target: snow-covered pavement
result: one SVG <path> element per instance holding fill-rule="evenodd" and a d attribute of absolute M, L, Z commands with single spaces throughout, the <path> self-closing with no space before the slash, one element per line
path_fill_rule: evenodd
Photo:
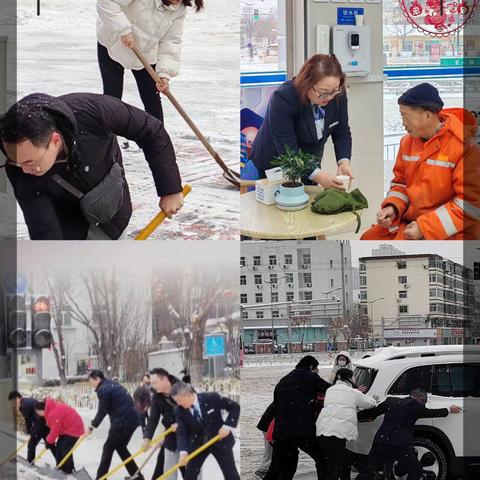
<path fill-rule="evenodd" d="M 172 92 L 225 162 L 235 170 L 239 170 L 239 0 L 209 0 L 204 10 L 196 15 L 190 8 L 186 19 L 181 72 L 171 83 Z M 43 3 L 40 17 L 36 17 L 36 4 L 30 0 L 18 0 L 18 97 L 34 92 L 42 92 L 54 95 L 84 91 L 101 93 L 102 87 L 96 56 L 96 1 L 67 2 L 63 0 L 51 0 Z M 222 178 L 220 169 L 167 99 L 163 99 L 165 124 L 175 146 L 183 181 L 192 185 L 192 193 L 186 198 L 184 210 L 173 220 L 168 220 L 150 237 L 158 239 L 234 239 L 238 238 L 239 191 Z M 142 153 L 134 143 L 123 155 L 134 208 L 134 212 L 126 236 L 131 239 L 158 211 L 158 201 L 149 169 Z M 125 73 L 124 100 L 143 109 L 131 71 Z M 19 218 L 19 238 L 29 238 L 22 218 Z"/>

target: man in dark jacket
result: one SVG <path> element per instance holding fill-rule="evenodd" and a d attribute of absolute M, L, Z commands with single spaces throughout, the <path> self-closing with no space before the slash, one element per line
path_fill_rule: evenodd
<path fill-rule="evenodd" d="M 414 435 L 414 425 L 419 418 L 431 418 L 446 417 L 450 413 L 459 413 L 462 409 L 454 404 L 448 408 L 430 409 L 425 406 L 427 399 L 426 390 L 416 389 L 411 392 L 409 397 L 403 399 L 395 397 L 389 397 L 375 408 L 362 411 L 359 415 L 359 420 L 372 419 L 383 414 L 385 415 L 383 422 L 375 436 L 369 456 L 368 465 L 365 471 L 358 476 L 357 480 L 371 480 L 377 471 L 382 471 L 385 463 L 397 461 L 397 468 L 404 475 L 408 473 L 407 480 L 419 480 L 423 478 L 423 468 L 413 447 Z"/>
<path fill-rule="evenodd" d="M 273 432 L 273 448 L 272 461 L 268 472 L 263 480 L 292 480 L 295 474 L 297 466 L 299 448 L 313 458 L 316 464 L 317 478 L 321 480 L 326 477 L 325 458 L 318 446 L 316 439 L 316 404 L 318 395 L 325 393 L 330 384 L 321 378 L 318 374 L 318 361 L 312 356 L 308 355 L 302 358 L 293 371 L 288 374 L 279 381 L 274 391 L 275 417 L 275 424 Z"/>
<path fill-rule="evenodd" d="M 180 453 L 180 463 L 186 466 L 186 473 L 183 480 L 197 480 L 202 466 L 209 454 L 213 455 L 219 465 L 225 480 L 240 480 L 233 454 L 233 448 L 235 441 L 231 430 L 237 426 L 240 413 L 240 407 L 238 403 L 216 393 L 196 393 L 192 386 L 183 382 L 178 382 L 172 387 L 171 394 L 177 404 L 175 415 L 178 424 L 177 431 L 177 440 Z M 217 435 L 220 435 L 221 439 L 187 463 L 187 456 Z M 228 415 L 225 422 L 222 417 L 222 410 L 228 411 Z"/>
<path fill-rule="evenodd" d="M 170 217 L 178 211 L 183 204 L 181 180 L 172 143 L 161 121 L 148 114 L 113 97 L 88 93 L 73 93 L 57 97 L 36 93 L 24 98 L 10 108 L 0 119 L 0 147 L 7 156 L 6 171 L 25 219 L 31 240 L 47 240 L 116 239 L 120 237 L 128 225 L 132 212 L 132 205 L 123 167 L 121 151 L 116 136 L 123 136 L 136 142 L 142 150 L 149 165 L 160 201 L 160 208 Z M 102 223 L 87 218 L 80 206 L 80 198 L 99 184 L 109 174 L 115 174 L 115 187 L 111 186 L 92 206 L 102 214 Z"/>
<path fill-rule="evenodd" d="M 172 397 L 170 396 L 172 388 L 179 380 L 162 368 L 156 368 L 150 371 L 150 377 L 152 386 L 155 391 L 148 421 L 144 430 L 144 449 L 148 448 L 161 418 L 163 427 L 167 429 L 173 426 L 176 428 L 176 421 L 174 411 L 176 404 Z M 158 456 L 155 470 L 151 480 L 155 480 L 165 472 L 178 463 L 179 457 L 177 446 L 176 433 L 170 433 L 165 439 Z"/>
<path fill-rule="evenodd" d="M 135 411 L 133 399 L 124 387 L 105 378 L 104 374 L 99 370 L 92 370 L 89 374 L 89 379 L 90 383 L 95 389 L 99 402 L 97 413 L 89 428 L 90 433 L 101 424 L 104 418 L 108 415 L 110 420 L 110 428 L 107 439 L 104 445 L 101 459 L 96 478 L 98 480 L 109 471 L 110 466 L 115 450 L 123 461 L 131 455 L 127 447 L 130 440 L 134 432 L 140 424 L 139 418 L 137 412 Z M 132 476 L 137 472 L 138 468 L 135 461 L 131 460 L 126 466 L 128 473 Z M 141 474 L 135 478 L 141 480 L 145 480 Z"/>
<path fill-rule="evenodd" d="M 35 411 L 35 407 L 38 402 L 36 399 L 32 398 L 23 397 L 19 391 L 11 391 L 8 396 L 9 401 L 15 402 L 15 409 L 20 412 L 25 422 L 25 427 L 26 433 L 30 436 L 27 448 L 27 460 L 30 464 L 35 459 L 36 453 L 36 448 L 39 443 L 43 439 L 55 458 L 55 446 L 47 444 L 46 439 L 50 432 L 50 430 L 45 421 L 45 419 L 37 415 Z"/>

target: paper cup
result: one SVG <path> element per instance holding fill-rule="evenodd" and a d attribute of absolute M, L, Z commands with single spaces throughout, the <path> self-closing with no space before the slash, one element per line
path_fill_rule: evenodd
<path fill-rule="evenodd" d="M 358 26 L 363 26 L 364 24 L 364 14 L 355 14 L 355 25 Z"/>
<path fill-rule="evenodd" d="M 343 186 L 343 189 L 347 191 L 349 190 L 350 178 L 348 175 L 339 175 L 335 177 L 337 178 L 336 179 L 342 182 Z"/>

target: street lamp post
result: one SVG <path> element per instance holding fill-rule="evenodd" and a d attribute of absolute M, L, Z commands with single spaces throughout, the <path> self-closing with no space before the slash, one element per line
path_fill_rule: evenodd
<path fill-rule="evenodd" d="M 278 280 L 280 280 L 288 277 L 285 275 L 283 276 L 277 277 L 276 281 L 269 280 L 264 280 L 264 284 L 265 283 L 269 284 L 270 288 L 270 293 L 271 311 L 271 315 L 272 337 L 272 354 L 275 354 L 275 344 L 274 331 L 274 327 L 273 308 L 274 308 L 272 300 L 273 288 L 273 284 L 278 284 Z"/>
<path fill-rule="evenodd" d="M 374 334 L 373 329 L 374 322 L 373 313 L 373 304 L 378 301 L 384 299 L 384 297 L 379 297 L 379 298 L 369 301 L 366 303 L 370 305 L 370 313 L 371 323 L 371 327 L 372 339 Z"/>

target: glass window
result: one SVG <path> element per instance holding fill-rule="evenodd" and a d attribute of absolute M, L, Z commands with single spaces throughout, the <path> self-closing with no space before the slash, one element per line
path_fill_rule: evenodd
<path fill-rule="evenodd" d="M 445 396 L 450 397 L 452 393 L 451 379 L 449 370 L 448 365 L 435 365 L 434 370 L 432 386 L 432 394 L 441 396 Z"/>
<path fill-rule="evenodd" d="M 61 312 L 61 316 L 62 322 L 63 327 L 71 327 L 72 325 L 72 318 L 70 313 L 68 312 Z"/>
<path fill-rule="evenodd" d="M 401 284 L 406 284 L 407 282 L 407 276 L 398 276 L 398 283 Z"/>
<path fill-rule="evenodd" d="M 285 279 L 286 283 L 293 283 L 293 273 L 287 273 Z"/>
<path fill-rule="evenodd" d="M 285 254 L 284 260 L 285 264 L 286 264 L 290 265 L 293 264 L 293 256 L 290 254 Z"/>
<path fill-rule="evenodd" d="M 304 273 L 303 275 L 303 279 L 305 283 L 310 283 L 312 282 L 312 278 L 311 273 Z"/>
<path fill-rule="evenodd" d="M 404 291 L 399 291 L 399 298 L 403 298 L 403 299 L 407 298 L 407 290 L 402 290 Z"/>
<path fill-rule="evenodd" d="M 405 269 L 407 268 L 407 264 L 406 260 L 402 260 L 397 262 L 397 268 L 400 269 Z"/>
<path fill-rule="evenodd" d="M 260 266 L 261 264 L 261 257 L 259 256 L 255 256 L 253 257 L 254 265 L 256 266 Z"/>
<path fill-rule="evenodd" d="M 246 276 L 245 275 L 241 275 L 240 278 L 240 285 L 245 285 L 247 284 L 246 280 Z"/>
<path fill-rule="evenodd" d="M 261 285 L 262 283 L 262 275 L 255 275 L 254 277 L 254 281 L 255 285 Z"/>
<path fill-rule="evenodd" d="M 272 303 L 277 302 L 279 301 L 279 297 L 277 292 L 272 292 L 271 297 L 271 301 Z"/>
<path fill-rule="evenodd" d="M 256 293 L 255 296 L 255 302 L 258 303 L 262 303 L 263 301 L 263 297 L 262 293 Z"/>
<path fill-rule="evenodd" d="M 330 259 L 329 264 L 330 262 L 330 269 L 333 269 L 333 260 Z"/>
<path fill-rule="evenodd" d="M 422 366 L 411 368 L 402 373 L 394 383 L 386 395 L 409 395 L 411 391 L 417 388 L 421 388 L 429 392 L 431 391 L 432 373 L 432 366 Z"/>
<path fill-rule="evenodd" d="M 240 256 L 240 265 L 244 267 L 246 265 L 245 258 L 243 255 L 241 258 Z"/>
<path fill-rule="evenodd" d="M 274 310 L 272 313 L 272 317 L 275 318 L 279 318 L 280 316 L 280 314 L 278 310 Z"/>
<path fill-rule="evenodd" d="M 362 262 L 362 263 L 359 264 L 359 271 L 366 271 L 366 264 Z"/>
<path fill-rule="evenodd" d="M 247 294 L 240 294 L 240 303 L 245 304 L 247 303 Z"/>
<path fill-rule="evenodd" d="M 356 367 L 354 371 L 354 380 L 357 386 L 363 386 L 367 387 L 367 391 L 371 386 L 376 376 L 378 371 L 374 369 L 362 367 Z"/>
<path fill-rule="evenodd" d="M 366 286 L 367 284 L 367 277 L 362 275 L 361 277 L 360 275 L 360 285 L 362 286 Z"/>
<path fill-rule="evenodd" d="M 287 292 L 286 294 L 286 298 L 289 302 L 294 300 L 294 292 Z"/>
<path fill-rule="evenodd" d="M 408 305 L 399 305 L 399 313 L 408 313 Z"/>
<path fill-rule="evenodd" d="M 246 310 L 242 311 L 242 319 L 248 319 L 248 312 L 249 311 Z"/>
<path fill-rule="evenodd" d="M 277 265 L 277 259 L 276 255 L 270 255 L 269 258 L 269 265 Z"/>
<path fill-rule="evenodd" d="M 366 291 L 361 291 L 360 294 L 360 299 L 363 300 L 367 300 L 367 291 L 365 290 Z"/>
<path fill-rule="evenodd" d="M 311 264 L 311 258 L 310 254 L 303 254 L 302 259 L 303 257 L 303 264 Z"/>
<path fill-rule="evenodd" d="M 452 393 L 454 397 L 480 397 L 480 364 L 465 364 L 461 365 L 450 365 L 450 372 L 452 388 Z"/>
<path fill-rule="evenodd" d="M 312 300 L 313 296 L 312 298 L 312 293 L 311 291 L 307 291 L 305 292 L 304 293 L 304 299 L 307 300 Z"/>
<path fill-rule="evenodd" d="M 330 287 L 332 287 L 333 289 L 334 285 L 334 279 L 330 279 Z"/>
<path fill-rule="evenodd" d="M 273 284 L 277 283 L 277 274 L 270 274 L 270 282 Z"/>
<path fill-rule="evenodd" d="M 264 317 L 264 312 L 262 311 L 257 311 L 256 314 L 256 318 L 259 319 L 263 319 Z"/>

